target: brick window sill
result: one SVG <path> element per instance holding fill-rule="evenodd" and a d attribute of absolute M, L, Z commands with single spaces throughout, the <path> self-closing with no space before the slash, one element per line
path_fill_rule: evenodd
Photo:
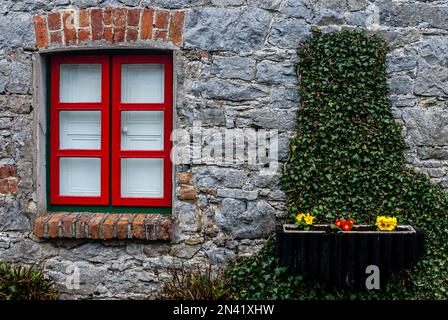
<path fill-rule="evenodd" d="M 34 220 L 34 233 L 37 237 L 47 239 L 65 238 L 80 239 L 99 239 L 103 240 L 122 239 L 161 240 L 171 240 L 172 232 L 172 224 L 171 215 L 155 214 L 115 214 L 75 213 L 54 213 L 40 216 Z"/>

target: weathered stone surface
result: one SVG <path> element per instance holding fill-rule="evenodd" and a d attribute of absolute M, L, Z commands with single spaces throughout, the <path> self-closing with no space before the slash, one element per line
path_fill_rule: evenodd
<path fill-rule="evenodd" d="M 149 6 L 155 6 L 164 8 L 175 9 L 183 8 L 193 6 L 198 6 L 203 5 L 205 1 L 203 0 L 142 0 L 142 5 Z"/>
<path fill-rule="evenodd" d="M 234 251 L 226 248 L 218 247 L 214 246 L 214 247 L 207 249 L 205 253 L 206 253 L 207 257 L 214 263 L 221 264 L 223 264 L 234 258 L 235 258 L 236 255 Z"/>
<path fill-rule="evenodd" d="M 369 13 L 363 11 L 360 11 L 356 12 L 350 12 L 346 14 L 345 18 L 347 22 L 347 24 L 355 26 L 366 26 L 370 20 L 371 16 Z"/>
<path fill-rule="evenodd" d="M 86 297 L 91 296 L 97 296 L 103 293 L 102 287 L 107 279 L 107 268 L 104 264 L 99 266 L 82 261 L 72 262 L 63 260 L 59 258 L 52 258 L 47 261 L 45 265 L 45 270 L 49 277 L 53 278 L 57 284 L 56 289 L 63 293 L 75 294 L 79 294 Z M 74 277 L 75 273 L 78 275 L 77 280 L 79 280 L 79 286 L 74 286 Z"/>
<path fill-rule="evenodd" d="M 194 120 L 200 120 L 203 126 L 219 126 L 224 125 L 225 121 L 225 119 L 224 108 L 223 108 L 219 106 L 210 106 L 212 107 L 208 107 L 194 110 Z"/>
<path fill-rule="evenodd" d="M 250 10 L 242 9 L 232 9 L 202 8 L 204 9 L 190 11 L 187 15 L 185 25 L 185 35 L 184 33 L 185 45 L 188 48 L 193 48 L 216 51 L 223 50 L 229 51 L 250 50 L 255 50 L 262 47 L 265 36 L 268 29 L 270 14 L 264 10 L 254 8 Z"/>
<path fill-rule="evenodd" d="M 31 15 L 19 13 L 14 13 L 9 15 L 0 15 L 0 45 L 12 47 L 26 47 L 30 48 L 35 46 L 34 29 L 32 23 Z"/>
<path fill-rule="evenodd" d="M 431 37 L 418 43 L 418 61 L 417 76 L 415 84 L 415 93 L 419 95 L 430 96 L 448 96 L 448 65 L 447 61 L 448 57 L 448 40 L 444 37 Z"/>
<path fill-rule="evenodd" d="M 4 261 L 18 262 L 33 263 L 37 263 L 39 264 L 43 262 L 47 259 L 58 254 L 58 250 L 50 244 L 46 243 L 38 243 L 28 238 L 27 239 L 24 234 L 22 237 L 11 236 L 9 240 L 9 245 L 7 249 L 0 251 L 0 259 Z"/>
<path fill-rule="evenodd" d="M 268 43 L 274 46 L 282 48 L 296 48 L 309 36 L 310 32 L 310 28 L 308 24 L 306 24 L 304 20 L 300 19 L 294 19 L 274 18 L 272 25 L 270 34 L 268 38 Z"/>
<path fill-rule="evenodd" d="M 266 188 L 275 189 L 278 187 L 279 179 L 280 178 L 276 175 L 265 175 L 260 173 L 256 173 L 251 179 L 252 184 L 256 187 L 262 188 Z"/>
<path fill-rule="evenodd" d="M 379 7 L 380 17 L 380 24 L 388 26 L 399 27 L 410 27 L 422 25 L 427 27 L 438 28 L 446 30 L 448 29 L 448 22 L 446 18 L 448 14 L 448 6 L 444 5 L 435 5 L 431 3 L 413 2 L 399 2 L 391 0 L 383 0 L 377 2 Z"/>
<path fill-rule="evenodd" d="M 249 191 L 237 189 L 231 189 L 223 188 L 217 190 L 217 196 L 220 197 L 227 198 L 240 199 L 253 200 L 257 199 L 258 195 L 258 191 Z"/>
<path fill-rule="evenodd" d="M 448 160 L 448 147 L 440 148 L 423 147 L 421 148 L 417 148 L 417 155 L 419 159 L 424 160 L 432 159 L 441 160 Z"/>
<path fill-rule="evenodd" d="M 333 10 L 325 8 L 319 8 L 315 10 L 315 11 L 313 19 L 313 23 L 320 26 L 329 25 L 339 25 L 344 24 L 345 20 L 343 16 L 340 12 Z"/>
<path fill-rule="evenodd" d="M 406 108 L 402 115 L 403 120 L 406 128 L 407 134 L 406 140 L 408 144 L 422 146 L 422 145 L 443 146 L 448 146 L 448 114 L 445 109 L 436 108 L 428 109 L 423 109 L 413 107 L 415 108 Z"/>
<path fill-rule="evenodd" d="M 31 85 L 31 65 L 30 61 L 20 62 L 14 61 L 9 62 L 9 82 L 6 87 L 6 90 L 11 93 L 22 94 L 27 93 Z"/>
<path fill-rule="evenodd" d="M 416 105 L 417 101 L 417 100 L 414 95 L 405 95 L 407 96 L 399 95 L 391 95 L 390 98 L 390 102 L 391 100 L 392 107 L 411 107 Z"/>
<path fill-rule="evenodd" d="M 184 258 L 189 259 L 193 258 L 196 253 L 200 250 L 200 246 L 198 245 L 191 245 L 179 244 L 177 245 L 173 245 L 171 248 L 170 254 L 180 258 Z"/>
<path fill-rule="evenodd" d="M 211 4 L 218 6 L 235 6 L 242 5 L 244 2 L 244 0 L 211 0 Z"/>
<path fill-rule="evenodd" d="M 55 5 L 65 5 L 69 4 L 69 1 L 71 0 L 55 0 Z"/>
<path fill-rule="evenodd" d="M 405 71 L 409 70 L 413 70 L 417 65 L 417 61 L 415 57 L 411 56 L 389 56 L 387 60 L 387 67 L 386 72 L 389 73 Z"/>
<path fill-rule="evenodd" d="M 19 207 L 17 202 L 15 202 L 11 197 L 7 197 L 1 201 L 0 210 L 0 232 L 9 231 L 20 231 L 25 232 L 30 230 L 30 222 L 28 218 L 21 212 L 21 208 Z"/>
<path fill-rule="evenodd" d="M 31 103 L 32 97 L 28 95 L 0 95 L 0 108 L 3 110 L 8 110 L 14 113 L 30 113 L 31 109 Z"/>
<path fill-rule="evenodd" d="M 97 0 L 71 0 L 71 3 L 75 6 L 80 7 L 78 8 L 83 8 L 92 7 L 97 5 L 99 1 Z"/>
<path fill-rule="evenodd" d="M 221 211 L 218 211 L 215 217 L 216 224 L 225 232 L 230 234 L 237 238 L 255 238 L 268 235 L 275 228 L 275 211 L 266 201 L 260 200 L 256 202 L 246 202 L 229 198 L 227 198 L 222 200 L 222 206 Z"/>
<path fill-rule="evenodd" d="M 124 4 L 130 6 L 136 6 L 140 4 L 141 2 L 141 0 L 117 0 Z"/>
<path fill-rule="evenodd" d="M 287 1 L 283 1 L 279 8 L 280 13 L 284 14 L 284 15 L 296 18 L 303 18 L 307 20 L 311 18 L 313 10 L 313 4 L 311 0 L 285 0 Z"/>
<path fill-rule="evenodd" d="M 227 57 L 221 56 L 214 57 L 212 66 L 211 70 L 211 74 L 224 78 L 235 79 L 250 80 L 253 78 L 255 71 L 255 60 L 250 58 L 245 57 L 233 56 Z"/>
<path fill-rule="evenodd" d="M 294 66 L 288 63 L 283 65 L 278 63 L 266 60 L 261 62 L 257 64 L 257 72 L 256 77 L 257 81 L 261 82 L 277 84 L 297 84 L 297 78 Z"/>
<path fill-rule="evenodd" d="M 251 116 L 255 125 L 261 128 L 271 129 L 286 130 L 291 130 L 295 128 L 295 111 L 282 109 L 276 109 L 264 107 L 252 111 Z"/>
<path fill-rule="evenodd" d="M 399 76 L 394 76 L 388 79 L 388 83 L 391 95 L 392 94 L 412 94 L 413 92 L 413 86 L 414 84 L 412 80 L 409 76 L 401 75 L 397 75 Z"/>
<path fill-rule="evenodd" d="M 219 186 L 230 188 L 237 188 L 242 187 L 248 175 L 245 171 L 241 170 L 226 168 L 209 167 L 205 166 L 206 167 L 195 167 L 193 170 L 193 183 L 199 188 L 215 188 Z"/>
<path fill-rule="evenodd" d="M 177 214 L 178 224 L 177 228 L 175 228 L 175 231 L 180 232 L 184 232 L 186 231 L 193 232 L 197 231 L 199 227 L 199 223 L 198 218 L 196 212 L 196 208 L 193 204 L 186 202 L 177 202 L 174 209 Z"/>
<path fill-rule="evenodd" d="M 274 87 L 276 88 L 272 88 L 271 95 L 271 103 L 272 107 L 276 108 L 287 109 L 298 109 L 300 106 L 300 98 L 298 90 L 296 87 L 290 88 Z"/>
<path fill-rule="evenodd" d="M 191 92 L 196 95 L 206 98 L 224 100 L 237 101 L 241 101 L 254 99 L 266 96 L 268 95 L 268 89 L 262 86 L 250 84 L 244 84 L 233 81 L 227 80 L 213 79 L 205 82 L 201 81 L 194 82 L 192 85 Z"/>

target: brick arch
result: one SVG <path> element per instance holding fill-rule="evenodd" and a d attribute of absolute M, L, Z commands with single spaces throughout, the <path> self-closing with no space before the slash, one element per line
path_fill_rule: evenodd
<path fill-rule="evenodd" d="M 37 49 L 45 49 L 55 47 L 70 47 L 80 45 L 94 41 L 102 41 L 110 44 L 131 43 L 139 41 L 158 40 L 169 42 L 178 47 L 182 45 L 183 39 L 184 11 L 176 10 L 162 10 L 150 8 L 137 8 L 108 7 L 104 8 L 94 8 L 74 10 L 66 10 L 48 13 L 34 16 L 34 23 Z"/>

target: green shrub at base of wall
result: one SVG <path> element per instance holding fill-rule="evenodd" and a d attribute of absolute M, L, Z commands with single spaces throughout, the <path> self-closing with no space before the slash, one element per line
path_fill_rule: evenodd
<path fill-rule="evenodd" d="M 294 274 L 278 265 L 272 238 L 257 256 L 233 261 L 226 273 L 232 280 L 236 295 L 243 299 L 286 299 L 290 298 L 301 299 L 375 298 L 380 299 L 448 299 L 448 197 L 441 187 L 433 185 L 422 175 L 405 166 L 404 155 L 405 145 L 401 136 L 401 129 L 392 116 L 385 73 L 387 46 L 384 41 L 374 35 L 369 36 L 358 30 L 324 34 L 316 31 L 310 39 L 299 51 L 299 63 L 301 106 L 298 114 L 297 135 L 291 140 L 290 153 L 281 182 L 283 188 L 286 193 L 289 213 L 307 212 L 316 209 L 320 212 L 319 222 L 333 222 L 339 215 L 349 215 L 359 223 L 373 223 L 377 215 L 395 215 L 401 223 L 414 225 L 422 229 L 426 237 L 426 256 L 412 270 L 394 275 L 386 287 L 379 291 L 353 292 L 349 290 L 329 287 L 323 283 Z"/>
<path fill-rule="evenodd" d="M 42 271 L 34 267 L 28 267 L 7 263 L 0 261 L 0 300 L 54 300 L 58 299 L 59 295 L 54 288 L 54 284 L 53 281 L 45 277 Z"/>

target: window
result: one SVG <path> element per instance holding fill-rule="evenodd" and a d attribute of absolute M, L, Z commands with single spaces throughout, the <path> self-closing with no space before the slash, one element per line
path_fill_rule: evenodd
<path fill-rule="evenodd" d="M 162 207 L 171 206 L 171 187 L 170 136 L 172 125 L 172 57 L 162 55 L 154 56 L 128 55 L 102 56 L 56 56 L 52 58 L 51 65 L 50 140 L 50 203 L 56 205 L 157 206 Z"/>

